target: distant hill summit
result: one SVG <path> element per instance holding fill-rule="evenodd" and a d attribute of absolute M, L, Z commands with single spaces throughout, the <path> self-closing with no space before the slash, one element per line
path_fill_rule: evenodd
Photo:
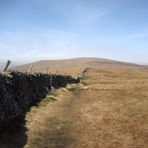
<path fill-rule="evenodd" d="M 13 70 L 21 71 L 23 72 L 28 70 L 31 65 L 33 65 L 34 72 L 35 71 L 43 71 L 47 69 L 47 68 L 52 69 L 76 69 L 91 68 L 108 67 L 108 68 L 112 67 L 116 67 L 120 68 L 125 67 L 141 67 L 141 66 L 136 64 L 123 62 L 112 60 L 101 58 L 72 58 L 74 59 L 57 60 L 44 60 L 36 62 L 23 65 L 11 68 Z"/>

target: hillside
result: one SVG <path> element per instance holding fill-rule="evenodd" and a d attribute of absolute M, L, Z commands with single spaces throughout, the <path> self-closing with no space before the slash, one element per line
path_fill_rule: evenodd
<path fill-rule="evenodd" d="M 148 148 L 147 137 L 147 126 L 148 120 L 147 116 L 148 108 L 148 70 L 140 69 L 112 69 L 100 68 L 98 69 L 89 69 L 85 74 L 85 78 L 81 83 L 69 85 L 65 88 L 61 88 L 55 92 L 51 93 L 36 106 L 32 107 L 22 118 L 23 119 L 16 120 L 16 125 L 9 127 L 7 131 L 0 135 L 0 148 Z"/>
<path fill-rule="evenodd" d="M 36 72 L 45 72 L 48 70 L 46 69 L 53 70 L 63 70 L 67 71 L 77 69 L 77 70 L 79 69 L 81 70 L 87 67 L 88 68 L 99 68 L 104 67 L 104 66 L 109 68 L 112 67 L 130 67 L 141 67 L 138 65 L 130 63 L 126 63 L 113 60 L 106 59 L 100 58 L 73 58 L 75 59 L 59 60 L 45 60 L 36 62 L 23 65 L 15 67 L 12 68 L 12 70 L 22 71 L 23 72 L 28 70 L 31 65 L 33 65 L 33 71 Z"/>
<path fill-rule="evenodd" d="M 144 66 L 144 68 L 148 69 L 148 66 Z"/>

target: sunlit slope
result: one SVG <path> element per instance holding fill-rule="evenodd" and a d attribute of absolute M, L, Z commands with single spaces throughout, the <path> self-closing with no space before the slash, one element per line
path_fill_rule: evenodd
<path fill-rule="evenodd" d="M 91 68 L 95 68 L 108 67 L 106 68 L 115 67 L 119 68 L 122 67 L 122 68 L 125 67 L 129 68 L 136 67 L 141 67 L 138 65 L 130 63 L 126 63 L 112 60 L 100 58 L 73 58 L 75 59 L 59 60 L 45 60 L 32 63 L 31 63 L 24 65 L 18 66 L 13 68 L 13 70 L 23 71 L 27 71 L 32 64 L 33 66 L 33 71 L 38 71 L 42 72 L 48 70 L 46 69 L 53 70 L 60 70 L 77 69 Z"/>

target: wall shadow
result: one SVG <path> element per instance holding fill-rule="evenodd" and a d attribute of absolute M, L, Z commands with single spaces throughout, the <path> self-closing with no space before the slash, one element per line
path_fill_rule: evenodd
<path fill-rule="evenodd" d="M 0 132 L 0 148 L 23 148 L 25 145 L 27 141 L 27 137 L 26 133 L 27 129 L 25 126 L 26 124 L 25 115 L 27 114 L 24 114 L 19 116 L 13 121 L 10 122 L 12 123 L 7 124 L 7 126 L 2 129 L 4 130 Z"/>
<path fill-rule="evenodd" d="M 79 78 L 73 78 L 70 76 L 62 75 L 58 75 L 52 74 L 54 75 L 44 74 L 38 73 L 32 74 L 17 72 L 13 72 L 6 74 L 1 74 L 0 72 L 0 148 L 23 148 L 27 141 L 27 137 L 26 132 L 27 130 L 25 124 L 26 126 L 25 116 L 27 112 L 28 112 L 30 108 L 47 96 L 47 94 L 51 91 L 51 87 L 53 87 L 57 89 L 61 87 L 65 87 L 67 84 L 78 83 L 79 83 Z"/>

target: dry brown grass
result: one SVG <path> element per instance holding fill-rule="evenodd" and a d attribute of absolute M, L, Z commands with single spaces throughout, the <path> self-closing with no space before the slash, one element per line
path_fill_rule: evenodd
<path fill-rule="evenodd" d="M 79 77 L 82 72 L 84 69 L 83 68 L 79 68 L 75 69 L 74 68 L 68 69 L 64 68 L 66 69 L 55 69 L 41 70 L 33 70 L 32 73 L 38 72 L 37 73 L 39 72 L 44 73 L 48 73 L 49 74 L 50 73 L 55 74 L 70 75 L 74 77 Z"/>
<path fill-rule="evenodd" d="M 14 70 L 21 71 L 25 72 L 28 71 L 29 67 L 33 65 L 33 67 L 32 71 L 43 72 L 47 72 L 47 70 L 48 68 L 50 72 L 51 71 L 55 72 L 56 70 L 61 71 L 65 71 L 66 73 L 68 72 L 72 74 L 76 70 L 81 69 L 81 71 L 87 67 L 88 68 L 105 68 L 103 67 L 110 68 L 114 67 L 118 68 L 122 67 L 123 68 L 127 67 L 131 68 L 140 67 L 139 65 L 128 63 L 121 62 L 107 59 L 99 58 L 73 58 L 75 59 L 58 60 L 45 60 L 32 63 L 19 66 L 12 68 L 9 69 Z"/>
<path fill-rule="evenodd" d="M 127 68 L 112 68 L 108 69 L 104 68 L 98 69 L 91 69 L 85 74 L 85 78 L 81 84 L 70 85 L 65 89 L 61 89 L 57 91 L 58 95 L 55 102 L 46 102 L 46 104 L 31 108 L 30 112 L 27 113 L 25 120 L 27 121 L 26 126 L 27 130 L 26 135 L 28 140 L 24 146 L 24 148 L 147 148 L 148 146 L 147 140 L 148 134 L 148 120 L 147 116 L 148 108 L 148 70 L 135 68 L 131 69 Z"/>

